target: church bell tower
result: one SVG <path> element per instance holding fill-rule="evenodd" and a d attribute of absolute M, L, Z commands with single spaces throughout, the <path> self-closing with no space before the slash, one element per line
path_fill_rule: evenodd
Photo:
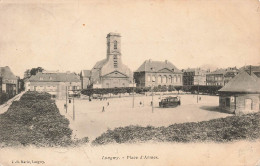
<path fill-rule="evenodd" d="M 121 37 L 119 33 L 109 33 L 107 36 L 107 55 L 114 54 L 120 54 L 121 56 Z"/>
<path fill-rule="evenodd" d="M 118 62 L 121 58 L 121 37 L 119 33 L 109 33 L 107 36 L 107 59 L 110 60 L 108 59 L 113 59 L 114 64 L 114 68 L 118 68 Z"/>

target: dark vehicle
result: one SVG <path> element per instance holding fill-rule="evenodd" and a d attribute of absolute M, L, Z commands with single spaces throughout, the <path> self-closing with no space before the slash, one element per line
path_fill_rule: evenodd
<path fill-rule="evenodd" d="M 172 107 L 176 107 L 181 104 L 180 97 L 176 96 L 178 97 L 167 97 L 161 100 L 161 102 L 159 102 L 159 107 L 168 108 Z"/>

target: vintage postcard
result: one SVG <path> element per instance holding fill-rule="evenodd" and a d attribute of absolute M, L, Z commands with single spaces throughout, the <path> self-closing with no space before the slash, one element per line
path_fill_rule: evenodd
<path fill-rule="evenodd" d="M 0 166 L 170 166 L 260 166 L 260 1 L 255 0 L 52 0 L 0 0 Z"/>

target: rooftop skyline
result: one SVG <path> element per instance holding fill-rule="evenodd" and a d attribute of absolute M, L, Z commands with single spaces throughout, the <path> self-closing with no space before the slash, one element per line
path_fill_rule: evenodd
<path fill-rule="evenodd" d="M 223 68 L 236 66 L 239 68 L 245 65 L 260 65 L 260 16 L 259 1 L 245 1 L 241 0 L 219 1 L 215 0 L 209 1 L 113 1 L 100 2 L 96 1 L 78 1 L 78 2 L 70 1 L 49 1 L 21 3 L 13 1 L 11 3 L 1 2 L 0 9 L 1 34 L 0 39 L 0 67 L 9 66 L 15 75 L 22 77 L 26 69 L 40 66 L 48 70 L 72 71 L 78 73 L 82 70 L 89 70 L 99 61 L 106 57 L 106 35 L 111 32 L 120 33 L 122 37 L 121 41 L 122 61 L 134 72 L 146 60 L 162 61 L 167 60 L 174 64 L 179 69 L 203 67 Z"/>

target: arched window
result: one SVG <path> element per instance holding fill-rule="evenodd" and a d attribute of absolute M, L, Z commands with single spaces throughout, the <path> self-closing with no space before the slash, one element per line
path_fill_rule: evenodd
<path fill-rule="evenodd" d="M 172 83 L 172 76 L 169 76 L 169 81 L 167 82 Z"/>
<path fill-rule="evenodd" d="M 114 49 L 117 49 L 117 41 L 114 41 Z"/>
<path fill-rule="evenodd" d="M 155 82 L 155 76 L 153 74 L 152 78 L 152 82 Z"/>
<path fill-rule="evenodd" d="M 162 81 L 162 79 L 160 75 L 158 77 L 158 83 L 161 83 Z"/>
<path fill-rule="evenodd" d="M 163 78 L 162 83 L 166 83 L 167 81 L 167 76 L 163 76 Z"/>
<path fill-rule="evenodd" d="M 177 76 L 175 76 L 175 81 L 177 84 Z"/>
<path fill-rule="evenodd" d="M 181 76 L 179 74 L 178 78 L 178 82 L 181 82 Z"/>

